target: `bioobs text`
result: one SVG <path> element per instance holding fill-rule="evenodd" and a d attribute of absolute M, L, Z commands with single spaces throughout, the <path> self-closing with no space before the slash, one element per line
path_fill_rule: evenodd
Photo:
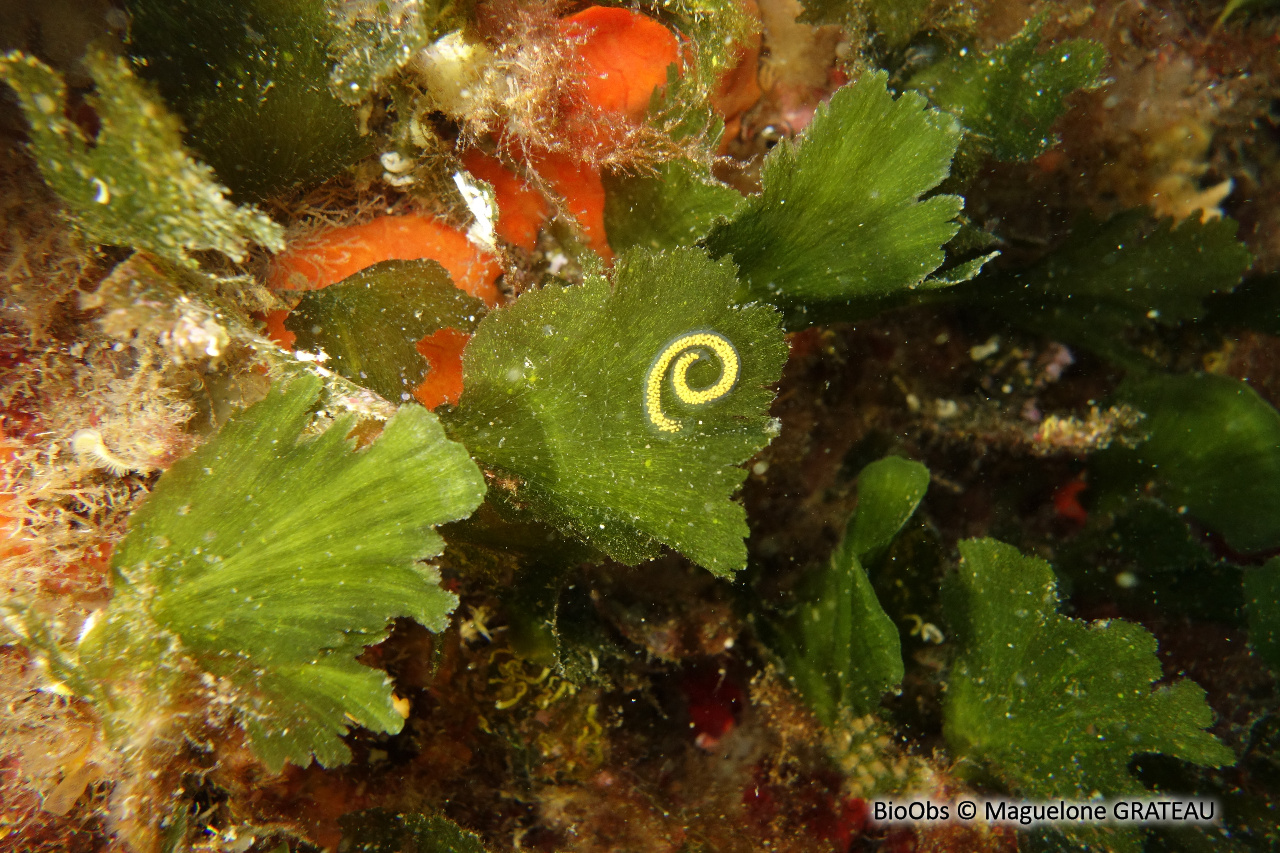
<path fill-rule="evenodd" d="M 872 806 L 872 820 L 876 822 L 930 821 L 946 821 L 951 819 L 950 804 L 936 804 L 928 800 L 916 800 L 906 803 L 896 803 L 892 801 L 873 801 Z"/>

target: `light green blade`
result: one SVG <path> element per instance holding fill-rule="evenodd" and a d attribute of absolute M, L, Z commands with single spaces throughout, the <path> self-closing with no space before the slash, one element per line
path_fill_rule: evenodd
<path fill-rule="evenodd" d="M 465 391 L 447 425 L 481 462 L 510 476 L 516 500 L 619 560 L 632 563 L 654 556 L 659 543 L 672 547 L 717 574 L 728 575 L 745 564 L 746 513 L 730 498 L 746 476 L 739 466 L 772 438 L 767 411 L 787 351 L 773 310 L 766 306 L 733 304 L 737 284 L 731 264 L 713 262 L 697 249 L 629 253 L 615 267 L 614 284 L 594 275 L 579 287 L 551 287 L 524 295 L 512 307 L 489 314 L 480 325 L 464 356 Z M 693 359 L 686 378 L 693 388 L 711 388 L 729 372 L 735 377 L 729 388 L 703 404 L 682 404 L 673 387 L 681 353 Z"/>
<path fill-rule="evenodd" d="M 989 769 L 1015 792 L 1034 799 L 1138 795 L 1146 789 L 1127 770 L 1133 755 L 1162 753 L 1198 764 L 1217 767 L 1235 763 L 1234 753 L 1205 730 L 1214 720 L 1202 689 L 1186 678 L 1165 686 L 1152 686 L 1163 677 L 1154 637 L 1139 625 L 1115 619 L 1091 624 L 1059 615 L 1055 578 L 1048 564 L 991 538 L 961 542 L 962 562 L 951 584 L 949 605 L 962 650 L 954 666 L 944 705 L 944 732 L 954 753 Z M 1141 842 L 1133 830 L 1070 829 L 1071 838 L 1119 850 L 1138 850 Z"/>
<path fill-rule="evenodd" d="M 924 98 L 911 91 L 896 99 L 888 92 L 884 73 L 869 74 L 837 91 L 828 104 L 819 107 L 811 124 L 794 143 L 784 142 L 767 155 L 762 171 L 763 193 L 750 198 L 743 213 L 711 233 L 706 243 L 714 256 L 731 255 L 752 298 L 771 301 L 785 311 L 789 328 L 797 328 L 841 316 L 863 303 L 919 286 L 944 262 L 943 246 L 955 235 L 962 199 L 951 194 L 920 198 L 946 178 L 962 132 L 954 117 L 928 108 Z"/>
<path fill-rule="evenodd" d="M 486 491 L 479 472 L 462 447 L 449 441 L 434 416 L 417 405 L 401 408 L 370 446 L 356 452 L 346 437 L 354 423 L 341 418 L 318 436 L 303 438 L 320 388 L 320 380 L 306 376 L 272 391 L 265 400 L 230 420 L 213 439 L 167 471 L 133 519 L 130 531 L 113 556 L 117 590 L 102 628 L 88 636 L 79 650 L 88 670 L 103 675 L 120 667 L 176 667 L 182 658 L 234 685 L 232 702 L 261 757 L 275 770 L 285 758 L 304 765 L 312 754 L 328 765 L 346 759 L 346 748 L 338 738 L 350 720 L 381 730 L 397 731 L 403 720 L 393 710 L 384 675 L 354 662 L 365 645 L 379 641 L 393 618 L 409 616 L 432 630 L 442 630 L 457 598 L 439 587 L 436 573 L 417 562 L 439 554 L 444 544 L 433 526 L 470 515 Z M 158 660 L 148 661 L 160 636 L 173 638 Z"/>
<path fill-rule="evenodd" d="M 212 249 L 242 261 L 252 240 L 277 251 L 283 247 L 283 229 L 254 207 L 233 205 L 210 167 L 194 159 L 183 146 L 181 125 L 151 88 L 136 78 L 125 60 L 92 49 L 83 61 L 97 88 L 89 98 L 102 126 L 91 142 L 67 116 L 66 88 L 59 74 L 36 58 L 16 50 L 0 56 L 0 78 L 14 90 L 30 125 L 31 147 L 45 181 L 65 203 L 73 219 L 92 241 L 146 250 L 187 266 L 195 265 L 189 252 Z"/>

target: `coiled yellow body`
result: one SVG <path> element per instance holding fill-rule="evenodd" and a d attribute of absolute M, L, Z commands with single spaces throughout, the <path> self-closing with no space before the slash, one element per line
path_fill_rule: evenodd
<path fill-rule="evenodd" d="M 643 391 L 643 402 L 646 419 L 661 432 L 675 433 L 682 429 L 681 423 L 667 416 L 662 410 L 662 382 L 670 369 L 673 390 L 677 398 L 686 405 L 696 406 L 713 402 L 726 396 L 733 388 L 739 376 L 741 361 L 736 349 L 726 337 L 712 330 L 686 333 L 667 344 L 654 360 L 645 377 Z M 697 389 L 689 385 L 688 372 L 708 351 L 720 361 L 721 372 L 716 382 L 705 388 Z"/>

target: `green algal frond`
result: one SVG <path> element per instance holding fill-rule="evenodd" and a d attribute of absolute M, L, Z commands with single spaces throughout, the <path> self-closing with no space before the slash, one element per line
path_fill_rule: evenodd
<path fill-rule="evenodd" d="M 0 77 L 14 89 L 30 126 L 31 148 L 45 181 L 58 194 L 81 229 L 92 241 L 144 250 L 189 266 L 196 264 L 189 252 L 214 249 L 239 262 L 245 257 L 250 240 L 276 250 L 283 248 L 283 230 L 257 209 L 232 204 L 210 168 L 192 158 L 183 145 L 180 125 L 150 88 L 137 79 L 123 60 L 93 50 L 83 60 L 97 87 L 89 99 L 101 125 L 93 140 L 68 118 L 66 86 L 58 73 L 37 59 L 17 51 L 0 56 Z"/>
<path fill-rule="evenodd" d="M 673 161 L 660 166 L 657 175 L 610 175 L 605 178 L 605 223 L 611 247 L 619 253 L 631 248 L 665 249 L 692 245 L 705 236 L 716 222 L 732 218 L 744 206 L 745 198 L 735 190 L 716 181 L 693 164 L 686 161 Z"/>
<path fill-rule="evenodd" d="M 1249 628 L 1250 642 L 1256 652 L 1276 670 L 1280 672 L 1280 557 L 1274 557 L 1261 567 L 1246 571 L 1244 578 L 1244 589 Z"/>
<path fill-rule="evenodd" d="M 410 850 L 420 853 L 487 853 L 480 836 L 466 830 L 442 815 L 411 813 L 392 813 L 379 808 L 343 815 L 339 820 L 344 836 L 342 849 L 354 853 L 399 853 Z"/>
<path fill-rule="evenodd" d="M 1244 600 L 1240 584 L 1243 569 L 1214 553 L 1192 518 L 1141 490 L 1135 490 L 1118 465 L 1109 472 L 1096 466 L 1088 471 L 1090 507 L 1084 527 L 1071 541 L 1055 548 L 1055 571 L 1069 583 L 1076 600 L 1109 600 L 1128 613 L 1157 608 L 1169 617 L 1228 622 L 1236 621 Z"/>
<path fill-rule="evenodd" d="M 1210 294 L 1228 292 L 1237 285 L 1253 259 L 1245 246 L 1236 239 L 1237 223 L 1225 218 L 1203 223 L 1193 218 L 1176 224 L 1169 220 L 1153 220 L 1144 209 L 1128 211 L 1101 223 L 1085 221 L 1078 224 L 1069 240 L 1038 265 L 1019 278 L 1017 286 L 1037 296 L 1077 303 L 1100 303 L 1159 324 L 1172 325 L 1199 317 L 1203 311 L 1202 300 Z"/>
<path fill-rule="evenodd" d="M 930 287 L 937 288 L 946 287 L 971 281 L 979 275 L 988 263 L 1002 254 L 998 251 L 992 251 L 959 262 L 940 270 L 929 277 L 926 282 Z"/>
<path fill-rule="evenodd" d="M 85 636 L 78 649 L 86 673 L 103 684 L 115 729 L 126 728 L 135 706 L 176 701 L 173 696 L 119 696 L 117 686 L 151 669 L 158 673 L 194 670 L 218 677 L 255 753 L 275 772 L 287 761 L 304 766 L 313 756 L 327 767 L 351 757 L 341 738 L 351 723 L 393 733 L 403 726 L 384 674 L 355 662 L 365 646 L 382 640 L 392 619 L 406 616 L 435 631 L 442 630 L 457 598 L 439 587 L 436 572 L 418 562 L 439 554 L 444 545 L 434 526 L 470 515 L 485 493 L 483 479 L 463 448 L 447 440 L 434 416 L 417 405 L 401 408 L 371 445 L 357 452 L 348 438 L 356 420 L 342 416 L 318 436 L 304 438 L 322 383 L 305 376 L 273 390 L 266 399 L 231 419 L 213 439 L 167 471 L 131 521 L 129 534 L 114 553 L 115 593 L 105 619 Z"/>
<path fill-rule="evenodd" d="M 1155 220 L 1144 209 L 1135 209 L 1101 222 L 1085 219 L 1077 224 L 1071 237 L 1039 263 L 1020 275 L 1002 277 L 970 289 L 968 297 L 987 305 L 1016 324 L 1130 366 L 1147 366 L 1147 359 L 1127 343 L 1125 335 L 1133 330 L 1175 325 L 1207 315 L 1204 298 L 1233 290 L 1252 261 L 1247 248 L 1235 238 L 1237 224 L 1229 218 L 1202 223 L 1192 218 L 1176 225 L 1170 220 Z M 1219 308 L 1231 307 L 1219 301 Z"/>
<path fill-rule="evenodd" d="M 902 682 L 904 666 L 898 629 L 879 603 L 864 566 L 881 556 L 905 523 L 909 520 L 929 486 L 930 475 L 924 465 L 897 457 L 888 457 L 865 467 L 858 478 L 858 505 L 833 556 L 801 594 L 803 601 L 785 622 L 765 627 L 766 641 L 781 657 L 786 673 L 820 721 L 830 727 L 839 720 L 860 717 L 874 712 L 884 694 Z"/>
<path fill-rule="evenodd" d="M 1056 143 L 1049 128 L 1065 109 L 1064 98 L 1073 91 L 1099 87 L 1108 56 L 1102 44 L 1086 39 L 1073 39 L 1041 52 L 1039 46 L 1044 15 L 1029 21 L 1021 32 L 987 54 L 972 47 L 961 48 L 949 58 L 925 69 L 910 80 L 909 86 L 928 95 L 934 104 L 956 115 L 967 131 L 976 137 L 978 147 L 1005 161 L 1023 161 L 1032 159 Z"/>
<path fill-rule="evenodd" d="M 804 12 L 798 20 L 808 23 L 837 25 L 850 28 L 864 21 L 871 31 L 882 39 L 886 47 L 896 50 L 904 46 L 927 25 L 928 15 L 935 0 L 803 0 Z"/>
<path fill-rule="evenodd" d="M 667 84 L 652 94 L 645 119 L 646 124 L 664 134 L 673 142 L 678 144 L 683 155 L 702 165 L 704 172 L 715 157 L 715 152 L 724 130 L 724 121 L 710 105 L 709 96 L 714 78 L 708 77 L 696 68 L 678 69 L 674 64 L 667 68 Z"/>
<path fill-rule="evenodd" d="M 613 283 L 589 273 L 583 285 L 528 292 L 508 308 L 490 313 L 480 324 L 464 355 L 465 389 L 457 409 L 446 421 L 453 436 L 464 443 L 478 460 L 515 481 L 515 500 L 618 560 L 634 563 L 657 555 L 659 543 L 670 546 L 717 574 L 728 575 L 745 564 L 745 510 L 729 498 L 746 477 L 739 466 L 773 437 L 767 411 L 787 352 L 775 312 L 767 306 L 734 304 L 738 285 L 728 261 L 714 262 L 694 248 L 657 253 L 633 249 L 616 264 Z"/>
<path fill-rule="evenodd" d="M 371 266 L 330 287 L 307 293 L 285 321 L 286 328 L 297 333 L 297 346 L 305 351 L 322 351 L 330 357 L 324 364 L 352 381 L 376 391 L 388 400 L 399 401 L 412 394 L 428 369 L 415 344 L 424 337 L 447 327 L 470 333 L 486 310 L 483 302 L 455 288 L 447 272 L 435 260 L 387 261 Z"/>
<path fill-rule="evenodd" d="M 799 327 L 846 315 L 864 303 L 922 286 L 946 258 L 942 247 L 956 234 L 962 198 L 952 195 L 922 197 L 947 177 L 962 131 L 953 117 L 929 108 L 923 97 L 910 91 L 895 100 L 886 87 L 886 75 L 877 72 L 841 88 L 796 141 L 780 144 L 764 159 L 761 194 L 750 198 L 743 213 L 711 233 L 706 242 L 714 256 L 730 255 L 738 266 L 750 298 L 771 301 L 785 311 L 789 327 Z"/>
<path fill-rule="evenodd" d="M 363 134 L 359 109 L 338 100 L 330 89 L 331 45 L 341 30 L 331 18 L 326 0 L 128 0 L 131 54 L 143 60 L 138 72 L 155 84 L 186 123 L 189 143 L 235 193 L 262 199 L 290 188 L 320 183 L 370 153 L 377 137 Z"/>
<path fill-rule="evenodd" d="M 415 57 L 428 44 L 451 29 L 464 27 L 468 23 L 474 3 L 469 0 L 401 0 L 391 4 L 361 5 L 329 0 L 328 6 L 334 21 L 334 34 L 329 50 L 336 60 L 329 79 L 331 90 L 340 101 L 349 105 L 360 104 Z"/>
<path fill-rule="evenodd" d="M 394 15 L 387 4 L 370 7 L 352 7 L 330 0 L 330 10 L 335 19 L 336 33 L 330 48 L 337 59 L 328 80 L 335 98 L 349 105 L 359 105 L 375 91 L 381 83 L 396 73 L 430 42 L 432 33 L 422 14 L 421 4 L 415 0 L 395 4 Z"/>
<path fill-rule="evenodd" d="M 919 32 L 927 26 L 931 9 L 935 5 L 934 0 L 863 0 L 861 5 L 873 30 L 884 39 L 887 46 L 894 49 L 904 47 Z"/>
<path fill-rule="evenodd" d="M 243 278 L 219 279 L 148 254 L 136 254 L 116 266 L 94 292 L 81 296 L 80 308 L 96 313 L 98 326 L 106 336 L 122 343 L 159 345 L 176 364 L 194 363 L 209 366 L 240 362 L 241 357 L 251 357 L 264 367 L 270 380 L 288 381 L 299 376 L 322 381 L 318 406 L 333 415 L 351 414 L 362 420 L 385 421 L 395 414 L 397 407 L 363 385 L 349 380 L 309 357 L 299 358 L 262 334 L 259 326 L 246 315 L 246 303 L 257 309 L 250 288 L 261 286 Z M 216 382 L 205 390 L 219 420 L 230 414 L 226 407 L 242 399 L 240 392 Z"/>
<path fill-rule="evenodd" d="M 1011 790 L 1032 799 L 1110 797 L 1142 794 L 1145 789 L 1127 768 L 1134 755 L 1159 752 L 1197 764 L 1218 767 L 1235 762 L 1233 752 L 1204 730 L 1214 721 L 1203 690 L 1187 678 L 1153 688 L 1163 677 L 1154 637 L 1139 625 L 1119 620 L 1089 623 L 1060 615 L 1054 573 L 1048 564 L 993 539 L 962 541 L 962 561 L 948 589 L 948 605 L 962 650 L 955 662 L 944 704 L 944 733 L 955 754 L 990 772 Z M 1138 850 L 1141 838 L 1134 829 L 1074 828 L 1065 830 L 1074 840 L 1110 850 Z"/>
<path fill-rule="evenodd" d="M 1096 459 L 1097 467 L 1137 466 L 1134 488 L 1141 493 L 1153 482 L 1156 494 L 1169 506 L 1182 508 L 1194 519 L 1220 533 L 1231 547 L 1241 552 L 1258 552 L 1280 547 L 1280 413 L 1243 381 L 1212 374 L 1173 376 L 1161 375 L 1125 382 L 1117 392 L 1117 399 L 1147 414 L 1142 426 L 1149 438 L 1133 449 L 1115 447 Z"/>
<path fill-rule="evenodd" d="M 748 7 L 739 0 L 653 0 L 654 5 L 672 17 L 680 30 L 693 40 L 697 48 L 698 73 L 704 80 L 713 81 L 734 65 L 736 50 L 760 30 L 759 21 L 748 11 Z"/>
<path fill-rule="evenodd" d="M 802 3 L 803 11 L 797 20 L 802 22 L 820 25 L 826 24 L 833 25 L 845 25 L 852 20 L 859 5 L 855 0 L 806 0 Z M 922 0 L 913 0 L 914 3 Z"/>
<path fill-rule="evenodd" d="M 878 560 L 886 551 L 898 533 L 915 512 L 929 485 L 930 477 L 928 469 L 919 463 L 893 455 L 865 467 L 858 477 L 858 501 L 857 510 L 846 531 L 846 541 L 840 550 L 848 550 L 864 564 Z"/>

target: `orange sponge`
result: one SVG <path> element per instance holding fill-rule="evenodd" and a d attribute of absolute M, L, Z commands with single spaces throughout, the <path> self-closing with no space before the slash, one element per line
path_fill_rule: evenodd
<path fill-rule="evenodd" d="M 613 154 L 623 146 L 645 116 L 654 91 L 666 85 L 668 66 L 680 66 L 680 44 L 676 36 L 659 22 L 638 13 L 619 8 L 591 7 L 560 21 L 560 30 L 574 48 L 568 65 L 575 74 L 574 83 L 565 87 L 560 99 L 561 124 L 558 132 L 587 157 Z"/>
<path fill-rule="evenodd" d="M 462 354 L 471 336 L 454 328 L 445 328 L 425 337 L 417 343 L 417 350 L 428 362 L 429 370 L 424 380 L 414 391 L 414 396 L 425 408 L 434 409 L 442 403 L 457 404 L 463 389 Z"/>
<path fill-rule="evenodd" d="M 495 282 L 502 270 L 497 258 L 472 244 L 463 232 L 430 216 L 410 214 L 384 216 L 362 224 L 325 230 L 297 241 L 274 259 L 267 283 L 271 288 L 296 290 L 319 289 L 342 280 L 364 268 L 385 260 L 433 259 L 442 264 L 457 287 L 491 306 L 498 304 L 500 295 Z"/>
<path fill-rule="evenodd" d="M 577 44 L 576 58 L 582 78 L 577 91 L 570 93 L 597 109 L 638 120 L 644 117 L 654 90 L 667 84 L 667 67 L 680 64 L 680 45 L 675 35 L 660 23 L 644 15 L 623 8 L 594 6 L 561 20 L 561 31 Z"/>
<path fill-rule="evenodd" d="M 441 263 L 457 287 L 493 307 L 501 298 L 495 282 L 502 270 L 497 258 L 473 245 L 463 232 L 431 217 L 412 214 L 380 217 L 366 223 L 323 231 L 293 243 L 287 251 L 275 257 L 267 283 L 275 289 L 307 290 L 324 288 L 378 262 L 389 260 L 433 259 Z M 456 403 L 462 389 L 462 351 L 470 336 L 455 329 L 444 329 L 424 338 L 416 347 L 431 366 L 425 379 L 415 391 L 415 397 L 429 409 L 443 402 Z M 266 314 L 267 335 L 282 346 L 291 349 L 297 337 L 283 325 L 289 311 L 280 310 Z M 536 239 L 538 218 L 532 232 Z"/>
<path fill-rule="evenodd" d="M 462 156 L 462 163 L 470 174 L 488 183 L 493 187 L 499 212 L 496 233 L 505 240 L 527 250 L 532 250 L 536 244 L 539 229 L 549 214 L 550 208 L 546 200 L 533 188 L 494 158 L 477 149 L 471 149 Z"/>

